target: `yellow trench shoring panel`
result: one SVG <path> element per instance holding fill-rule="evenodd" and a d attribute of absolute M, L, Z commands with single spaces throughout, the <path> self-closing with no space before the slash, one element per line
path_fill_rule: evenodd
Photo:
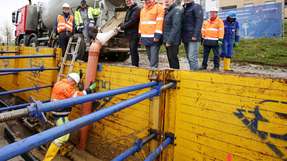
<path fill-rule="evenodd" d="M 176 138 L 174 145 L 170 145 L 164 152 L 160 159 L 166 161 L 217 160 L 232 160 L 236 161 L 257 160 L 268 161 L 287 159 L 287 89 L 286 80 L 258 77 L 243 76 L 227 74 L 183 71 L 164 71 L 152 72 L 146 69 L 126 67 L 103 65 L 97 76 L 98 91 L 104 91 L 137 84 L 145 83 L 150 81 L 150 76 L 154 74 L 161 80 L 177 80 L 177 88 L 168 90 L 155 99 L 144 101 L 93 124 L 90 133 L 87 150 L 100 159 L 109 160 L 116 156 L 132 145 L 136 139 L 148 135 L 148 129 L 155 129 L 163 133 L 174 133 Z M 45 84 L 52 83 L 56 78 L 56 72 L 47 71 L 42 73 L 36 73 L 28 72 L 15 76 L 9 76 L 1 77 L 0 86 L 6 90 L 29 87 L 35 84 Z M 60 61 L 48 59 L 30 60 L 0 60 L 1 68 L 8 68 L 30 67 L 35 65 L 55 66 Z M 148 90 L 142 90 L 113 97 L 97 102 L 99 106 L 96 110 L 109 106 L 135 96 Z M 49 100 L 50 89 L 41 91 L 16 94 L 27 101 L 30 95 L 39 100 Z M 143 160 L 160 142 L 153 141 L 140 152 L 129 158 L 129 160 Z M 32 54 L 37 53 L 45 54 L 55 51 L 52 49 L 41 49 L 37 52 L 32 48 L 22 48 L 22 54 Z M 86 70 L 86 63 L 77 62 L 73 71 L 77 72 Z M 70 118 L 75 119 L 81 116 L 81 106 L 77 106 L 73 111 Z M 74 132 L 72 139 L 73 142 L 77 143 L 78 132 Z M 9 50 L 15 50 L 11 46 Z"/>

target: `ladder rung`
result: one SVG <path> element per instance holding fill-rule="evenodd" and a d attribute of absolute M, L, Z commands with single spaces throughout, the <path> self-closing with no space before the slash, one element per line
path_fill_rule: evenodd
<path fill-rule="evenodd" d="M 71 66 L 73 64 L 69 64 L 65 63 L 63 65 L 67 66 Z"/>

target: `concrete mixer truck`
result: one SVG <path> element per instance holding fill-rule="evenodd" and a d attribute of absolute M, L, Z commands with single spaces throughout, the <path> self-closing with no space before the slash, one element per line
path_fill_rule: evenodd
<path fill-rule="evenodd" d="M 72 8 L 72 14 L 80 4 L 81 0 L 49 0 L 36 4 L 32 4 L 30 0 L 29 3 L 16 11 L 12 13 L 12 23 L 16 26 L 15 37 L 16 37 L 15 41 L 16 45 L 35 46 L 43 46 L 58 47 L 57 38 L 53 36 L 53 32 L 56 21 L 57 15 L 62 13 L 62 6 L 65 2 L 69 3 Z M 101 12 L 100 16 L 97 17 L 97 27 L 100 27 L 101 32 L 105 32 L 111 30 L 123 21 L 125 13 L 124 11 L 125 5 L 125 0 L 87 0 L 87 5 L 94 7 L 96 6 L 100 8 Z M 101 53 L 106 59 L 113 60 L 119 60 L 123 61 L 129 57 L 128 53 L 129 51 L 128 46 L 128 42 L 122 33 L 114 37 L 104 45 Z"/>

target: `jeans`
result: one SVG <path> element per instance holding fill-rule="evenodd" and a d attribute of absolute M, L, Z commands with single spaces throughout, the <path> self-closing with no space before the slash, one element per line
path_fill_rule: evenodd
<path fill-rule="evenodd" d="M 134 66 L 138 67 L 139 65 L 139 57 L 138 48 L 139 36 L 137 35 L 131 35 L 129 36 L 130 42 L 129 46 L 130 50 L 131 58 L 132 66 Z"/>
<path fill-rule="evenodd" d="M 198 68 L 198 55 L 200 42 L 187 42 L 189 43 L 184 43 L 184 47 L 185 47 L 186 54 L 189 64 L 191 70 L 197 70 Z"/>
<path fill-rule="evenodd" d="M 231 40 L 224 40 L 223 44 L 222 45 L 221 57 L 226 58 L 231 58 L 233 54 L 233 46 L 234 42 Z"/>
<path fill-rule="evenodd" d="M 159 55 L 160 45 L 154 45 L 152 46 L 146 46 L 147 53 L 150 64 L 150 67 L 154 68 L 158 68 Z"/>
<path fill-rule="evenodd" d="M 167 53 L 167 55 L 169 63 L 170 68 L 179 69 L 180 67 L 178 58 L 178 54 L 179 46 L 177 45 L 174 45 L 166 47 Z"/>
<path fill-rule="evenodd" d="M 213 51 L 214 57 L 214 68 L 219 68 L 220 59 L 219 58 L 219 46 L 204 46 L 204 53 L 203 51 L 204 56 L 202 64 L 202 68 L 205 69 L 207 68 L 208 64 L 208 59 L 210 51 L 211 50 Z"/>

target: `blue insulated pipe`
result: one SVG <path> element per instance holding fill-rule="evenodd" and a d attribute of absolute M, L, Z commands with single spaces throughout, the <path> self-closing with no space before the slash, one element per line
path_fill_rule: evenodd
<path fill-rule="evenodd" d="M 144 161 L 154 161 L 161 153 L 169 144 L 172 144 L 173 140 L 171 137 L 167 137 L 152 153 L 151 152 L 147 158 L 146 157 Z"/>
<path fill-rule="evenodd" d="M 13 72 L 17 73 L 22 72 L 30 72 L 37 71 L 42 72 L 48 70 L 59 70 L 59 69 L 58 67 L 46 68 L 42 66 L 43 67 L 28 68 L 12 68 L 0 69 L 0 74 L 4 72 L 6 73 L 9 72 Z"/>
<path fill-rule="evenodd" d="M 156 133 L 153 133 L 147 137 L 143 139 L 140 139 L 136 140 L 136 141 L 132 147 L 128 149 L 124 152 L 122 153 L 112 160 L 113 161 L 122 161 L 128 158 L 128 157 L 141 150 L 143 146 L 154 138 L 156 137 Z"/>
<path fill-rule="evenodd" d="M 0 149 L 0 161 L 5 161 L 10 159 L 23 153 L 30 151 L 30 150 L 64 135 L 70 133 L 75 130 L 79 130 L 81 128 L 91 124 L 100 120 L 110 115 L 142 101 L 153 97 L 159 95 L 160 91 L 159 89 L 153 89 L 148 92 L 142 94 L 112 106 L 100 110 L 72 121 L 68 123 L 61 126 L 55 127 L 35 135 L 26 138 L 14 143 L 5 146 Z"/>
<path fill-rule="evenodd" d="M 52 85 L 47 85 L 45 86 L 39 86 L 38 88 L 38 86 L 26 88 L 14 90 L 0 92 L 0 96 L 12 94 L 24 92 L 36 90 L 40 90 L 40 89 L 52 87 Z"/>
<path fill-rule="evenodd" d="M 156 82 L 151 82 L 149 83 L 136 85 L 117 89 L 104 92 L 95 93 L 84 96 L 72 98 L 67 99 L 54 102 L 43 103 L 39 101 L 38 101 L 27 108 L 11 111 L 1 113 L 0 116 L 0 122 L 4 122 L 10 120 L 17 119 L 15 118 L 27 116 L 36 117 L 41 116 L 41 113 L 45 112 L 56 111 L 59 109 L 67 108 L 75 105 L 93 101 L 107 97 L 130 92 L 143 89 L 145 88 L 152 87 L 158 85 L 158 83 Z"/>
<path fill-rule="evenodd" d="M 55 55 L 53 54 L 44 55 L 43 53 L 43 55 L 39 54 L 37 55 L 22 55 L 8 56 L 0 56 L 0 60 L 3 59 L 17 59 L 32 58 L 44 58 L 55 57 Z"/>

